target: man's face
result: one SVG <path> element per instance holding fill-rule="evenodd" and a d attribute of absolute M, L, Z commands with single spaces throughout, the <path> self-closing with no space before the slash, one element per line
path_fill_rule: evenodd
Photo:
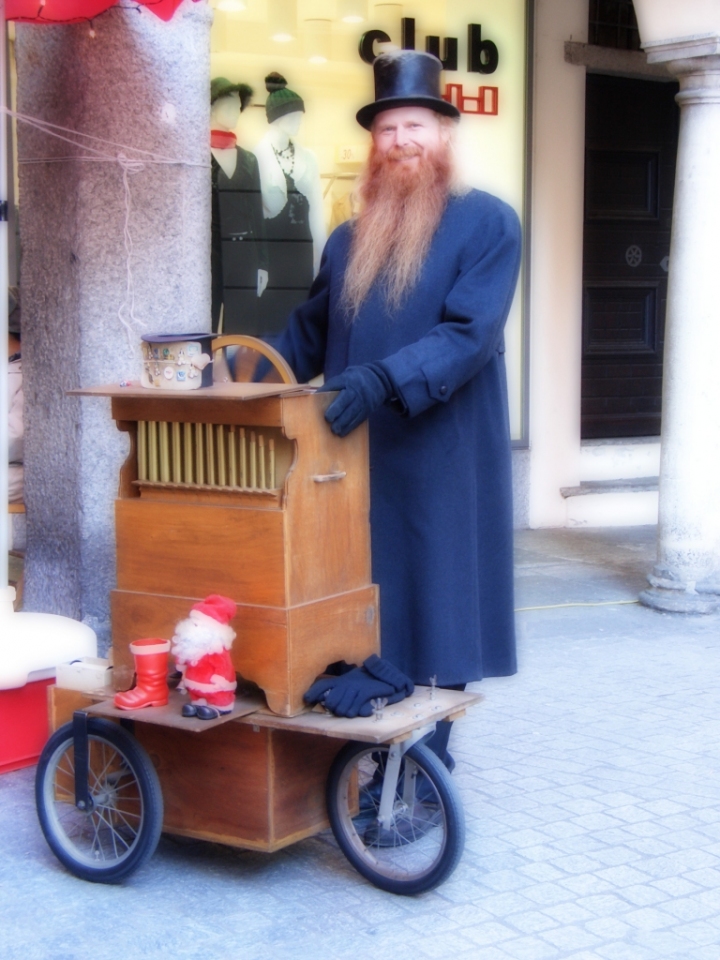
<path fill-rule="evenodd" d="M 449 140 L 449 130 L 442 125 L 439 116 L 433 111 L 425 107 L 407 106 L 383 111 L 376 117 L 372 127 L 373 142 L 378 152 L 412 169 L 416 169 L 420 162 L 420 158 L 438 150 Z"/>

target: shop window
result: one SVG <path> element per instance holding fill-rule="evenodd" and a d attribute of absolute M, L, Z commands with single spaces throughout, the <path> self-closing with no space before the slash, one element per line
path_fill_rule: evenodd
<path fill-rule="evenodd" d="M 590 0 L 589 15 L 589 43 L 598 46 L 630 50 L 640 50 L 640 40 L 638 27 L 632 0 Z"/>
<path fill-rule="evenodd" d="M 306 298 L 328 234 L 353 214 L 353 188 L 367 155 L 370 135 L 355 121 L 356 110 L 375 99 L 371 58 L 386 49 L 411 48 L 436 54 L 442 59 L 441 93 L 463 112 L 457 135 L 457 159 L 464 181 L 507 200 L 522 217 L 525 193 L 526 67 L 526 0 L 460 0 L 440 5 L 434 0 L 376 4 L 367 0 L 210 0 L 214 18 L 211 36 L 211 77 L 227 79 L 226 91 L 242 84 L 253 89 L 251 98 L 238 91 L 243 108 L 213 111 L 214 146 L 213 326 L 225 333 L 247 333 L 271 338 L 283 329 L 290 311 Z M 519 291 L 506 331 L 513 437 L 522 439 L 523 373 L 522 295 Z"/>

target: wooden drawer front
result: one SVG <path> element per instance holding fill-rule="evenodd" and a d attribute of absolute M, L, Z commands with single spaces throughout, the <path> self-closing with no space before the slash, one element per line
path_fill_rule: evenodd
<path fill-rule="evenodd" d="M 113 674 L 115 690 L 129 689 L 133 682 L 134 664 L 128 645 L 135 639 L 155 636 L 169 639 L 173 636 L 175 624 L 188 616 L 191 608 L 201 597 L 178 597 L 117 590 L 111 592 L 112 631 L 114 666 Z M 237 636 L 232 648 L 232 658 L 237 671 L 260 685 L 264 682 L 283 689 L 287 686 L 287 611 L 283 608 L 257 607 L 241 604 L 231 625 Z M 243 671 L 248 662 L 256 663 L 257 668 L 251 676 Z"/>
<path fill-rule="evenodd" d="M 242 677 L 257 684 L 265 693 L 269 707 L 280 716 L 294 716 L 304 709 L 303 694 L 328 664 L 342 659 L 358 664 L 371 654 L 379 651 L 379 635 L 377 586 L 368 587 L 294 608 L 276 608 L 240 605 L 232 626 L 237 635 L 232 650 L 233 666 Z M 114 685 L 117 690 L 128 689 L 133 683 L 134 665 L 129 645 L 132 640 L 147 636 L 172 637 L 176 623 L 187 616 L 197 597 L 164 596 L 117 590 L 111 593 L 113 635 Z"/>
<path fill-rule="evenodd" d="M 233 661 L 237 670 L 244 678 L 257 684 L 264 691 L 270 710 L 282 716 L 295 716 L 305 709 L 303 694 L 327 665 L 342 659 L 359 664 L 370 655 L 379 651 L 379 637 L 377 607 L 377 586 L 369 587 L 281 611 L 239 609 L 238 614 L 238 637 L 233 648 Z M 287 617 L 284 625 L 278 618 L 282 612 Z"/>
<path fill-rule="evenodd" d="M 286 597 L 283 545 L 283 514 L 277 511 L 143 501 L 134 499 L 116 501 L 117 561 L 117 582 L 119 589 L 178 596 L 203 597 L 213 592 L 231 596 L 237 602 L 273 606 L 284 606 Z"/>

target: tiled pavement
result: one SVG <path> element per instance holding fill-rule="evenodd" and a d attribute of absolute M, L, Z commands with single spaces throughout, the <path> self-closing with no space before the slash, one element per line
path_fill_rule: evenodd
<path fill-rule="evenodd" d="M 0 957 L 4 960 L 135 960 L 142 958 L 273 960 L 374 958 L 516 960 L 720 960 L 720 617 L 692 618 L 663 615 L 632 604 L 652 561 L 653 530 L 643 528 L 621 531 L 526 531 L 518 536 L 518 607 L 540 607 L 519 612 L 520 673 L 515 678 L 482 682 L 486 700 L 455 727 L 453 751 L 469 829 L 465 854 L 454 876 L 438 890 L 412 899 L 387 895 L 366 884 L 344 860 L 329 835 L 306 841 L 270 857 L 199 843 L 181 844 L 165 839 L 148 865 L 121 887 L 84 884 L 63 871 L 46 846 L 35 820 L 31 770 L 0 776 Z"/>

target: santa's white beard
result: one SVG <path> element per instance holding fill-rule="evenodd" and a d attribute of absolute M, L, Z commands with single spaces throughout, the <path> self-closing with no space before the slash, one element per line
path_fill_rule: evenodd
<path fill-rule="evenodd" d="M 230 626 L 221 624 L 208 617 L 198 618 L 192 612 L 189 618 L 177 624 L 172 641 L 172 653 L 176 660 L 184 663 L 195 664 L 203 657 L 209 654 L 218 653 L 230 648 L 235 637 L 235 633 Z"/>

